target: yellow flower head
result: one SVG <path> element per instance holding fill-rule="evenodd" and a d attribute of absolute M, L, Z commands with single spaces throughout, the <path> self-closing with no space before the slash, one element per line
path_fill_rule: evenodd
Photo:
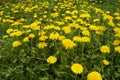
<path fill-rule="evenodd" d="M 59 15 L 59 13 L 55 12 L 57 13 L 53 13 L 50 15 L 54 18 L 58 17 Z"/>
<path fill-rule="evenodd" d="M 90 14 L 86 13 L 85 14 L 81 14 L 80 17 L 83 18 L 90 18 L 91 17 Z"/>
<path fill-rule="evenodd" d="M 30 35 L 29 33 L 29 38 L 34 38 L 35 36 L 35 34 L 31 33 Z"/>
<path fill-rule="evenodd" d="M 57 58 L 54 56 L 50 56 L 47 58 L 47 62 L 50 64 L 55 64 L 53 63 L 57 62 Z"/>
<path fill-rule="evenodd" d="M 88 30 L 84 30 L 83 29 L 82 34 L 86 36 L 90 36 L 90 34 Z"/>
<path fill-rule="evenodd" d="M 48 37 L 44 35 L 40 37 L 39 40 L 44 41 L 47 39 L 48 39 Z"/>
<path fill-rule="evenodd" d="M 116 51 L 120 53 L 120 46 L 116 46 L 115 48 L 115 52 Z"/>
<path fill-rule="evenodd" d="M 117 46 L 118 45 L 120 44 L 120 40 L 114 40 L 113 45 Z"/>
<path fill-rule="evenodd" d="M 12 28 L 8 28 L 10 29 L 6 29 L 8 30 L 6 31 L 8 34 L 14 31 Z"/>
<path fill-rule="evenodd" d="M 15 36 L 20 36 L 24 33 L 21 31 L 17 31 L 13 33 L 15 33 L 14 37 Z"/>
<path fill-rule="evenodd" d="M 3 38 L 4 39 L 10 37 L 8 35 L 4 35 Z"/>
<path fill-rule="evenodd" d="M 52 32 L 49 37 L 49 38 L 53 40 L 58 39 L 60 35 L 58 35 L 60 34 L 56 32 Z"/>
<path fill-rule="evenodd" d="M 101 46 L 100 51 L 103 53 L 110 53 L 110 48 L 109 47 L 105 45 L 106 46 Z"/>
<path fill-rule="evenodd" d="M 71 67 L 71 70 L 76 74 L 81 74 L 83 71 L 83 66 L 82 65 L 78 63 L 74 63 Z"/>
<path fill-rule="evenodd" d="M 65 39 L 65 36 L 59 36 L 59 40 L 61 40 Z"/>
<path fill-rule="evenodd" d="M 29 42 L 29 37 L 25 37 L 23 40 L 23 42 Z"/>
<path fill-rule="evenodd" d="M 39 48 L 43 48 L 47 46 L 47 43 L 45 42 L 40 42 L 38 45 Z"/>
<path fill-rule="evenodd" d="M 76 44 L 72 41 L 69 39 L 66 39 L 62 40 L 62 42 L 63 46 L 67 49 L 70 48 L 70 49 L 76 46 Z"/>
<path fill-rule="evenodd" d="M 115 25 L 113 21 L 114 20 L 111 20 L 107 23 L 111 26 L 115 26 Z"/>
<path fill-rule="evenodd" d="M 95 71 L 92 72 L 87 75 L 87 80 L 102 80 L 102 77 L 100 73 Z"/>
<path fill-rule="evenodd" d="M 94 22 L 99 22 L 101 20 L 97 18 L 92 21 Z"/>
<path fill-rule="evenodd" d="M 73 41 L 80 42 L 82 41 L 82 37 L 78 36 L 74 36 L 73 39 Z"/>
<path fill-rule="evenodd" d="M 66 33 L 64 34 L 68 34 L 72 32 L 71 27 L 70 26 L 66 26 L 61 29 Z"/>
<path fill-rule="evenodd" d="M 90 38 L 88 37 L 82 37 L 81 40 L 81 42 L 90 42 Z"/>
<path fill-rule="evenodd" d="M 13 47 L 17 47 L 22 45 L 23 44 L 19 41 L 14 41 L 12 45 Z"/>
<path fill-rule="evenodd" d="M 109 65 L 109 61 L 105 60 L 103 60 L 103 64 L 105 65 Z"/>

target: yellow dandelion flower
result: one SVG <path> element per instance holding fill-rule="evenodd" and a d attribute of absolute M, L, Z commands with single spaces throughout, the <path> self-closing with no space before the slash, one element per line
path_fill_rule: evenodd
<path fill-rule="evenodd" d="M 8 28 L 6 32 L 8 33 L 8 34 L 14 31 L 12 30 L 14 29 L 10 28 L 9 29 Z"/>
<path fill-rule="evenodd" d="M 76 44 L 72 41 L 69 39 L 66 39 L 62 40 L 63 47 L 64 46 L 67 50 L 69 48 L 70 49 L 76 46 Z"/>
<path fill-rule="evenodd" d="M 71 33 L 72 31 L 70 26 L 66 26 L 61 29 L 67 34 Z"/>
<path fill-rule="evenodd" d="M 47 18 L 47 15 L 43 15 L 43 18 Z"/>
<path fill-rule="evenodd" d="M 72 17 L 70 16 L 66 16 L 65 19 L 65 21 L 72 20 Z"/>
<path fill-rule="evenodd" d="M 40 42 L 38 45 L 38 47 L 42 49 L 47 46 L 47 43 L 45 42 Z"/>
<path fill-rule="evenodd" d="M 82 42 L 82 38 L 79 36 L 74 36 L 73 39 L 73 41 L 80 42 Z"/>
<path fill-rule="evenodd" d="M 12 45 L 13 47 L 17 47 L 22 45 L 23 44 L 19 41 L 14 41 Z"/>
<path fill-rule="evenodd" d="M 24 33 L 21 31 L 17 31 L 13 33 L 16 35 L 13 36 L 20 36 Z"/>
<path fill-rule="evenodd" d="M 29 33 L 29 38 L 34 38 L 35 36 L 35 34 L 31 33 L 30 35 Z"/>
<path fill-rule="evenodd" d="M 42 30 L 43 31 L 41 31 L 37 34 L 41 35 L 45 35 L 46 33 L 46 32 Z"/>
<path fill-rule="evenodd" d="M 82 34 L 86 36 L 90 36 L 90 34 L 88 30 L 84 30 L 83 29 Z"/>
<path fill-rule="evenodd" d="M 120 28 L 119 27 L 115 27 L 114 29 L 115 33 L 119 32 L 120 30 Z"/>
<path fill-rule="evenodd" d="M 60 34 L 56 32 L 52 32 L 49 37 L 50 39 L 54 40 L 58 39 L 60 35 L 58 35 Z"/>
<path fill-rule="evenodd" d="M 109 61 L 108 60 L 104 60 L 102 61 L 104 65 L 109 65 Z"/>
<path fill-rule="evenodd" d="M 120 44 L 120 40 L 115 40 L 112 42 L 114 43 L 112 44 L 116 46 Z"/>
<path fill-rule="evenodd" d="M 81 14 L 80 17 L 83 18 L 90 18 L 91 17 L 89 13 L 84 13 L 86 14 Z"/>
<path fill-rule="evenodd" d="M 101 9 L 97 8 L 95 8 L 95 13 L 101 13 L 103 11 Z"/>
<path fill-rule="evenodd" d="M 53 64 L 57 62 L 57 58 L 54 56 L 50 56 L 47 58 L 47 62 L 50 64 Z"/>
<path fill-rule="evenodd" d="M 98 30 L 98 27 L 94 25 L 90 25 L 89 28 L 92 30 Z"/>
<path fill-rule="evenodd" d="M 94 71 L 92 72 L 87 75 L 87 80 L 103 80 L 101 74 L 98 72 Z"/>
<path fill-rule="evenodd" d="M 101 35 L 103 34 L 103 31 L 95 31 L 96 34 Z"/>
<path fill-rule="evenodd" d="M 107 46 L 105 45 L 100 47 L 100 51 L 103 53 L 110 53 L 110 48 Z"/>
<path fill-rule="evenodd" d="M 59 13 L 55 12 L 57 13 L 53 13 L 50 15 L 54 18 L 58 17 L 59 15 Z"/>
<path fill-rule="evenodd" d="M 40 37 L 39 40 L 44 41 L 47 39 L 48 39 L 48 37 L 44 35 Z"/>
<path fill-rule="evenodd" d="M 65 39 L 65 36 L 59 36 L 59 40 L 61 40 L 61 41 Z"/>
<path fill-rule="evenodd" d="M 120 46 L 116 46 L 115 48 L 115 52 L 116 51 L 120 53 Z"/>
<path fill-rule="evenodd" d="M 101 31 L 105 31 L 106 29 L 106 27 L 104 26 L 97 26 L 98 30 Z"/>
<path fill-rule="evenodd" d="M 107 23 L 111 26 L 115 26 L 115 25 L 113 21 L 114 20 L 111 20 Z"/>
<path fill-rule="evenodd" d="M 34 16 L 32 17 L 37 18 L 37 13 L 34 13 Z"/>
<path fill-rule="evenodd" d="M 90 38 L 88 37 L 82 37 L 81 40 L 81 42 L 90 42 Z"/>
<path fill-rule="evenodd" d="M 8 35 L 4 35 L 3 38 L 4 39 L 10 37 Z"/>
<path fill-rule="evenodd" d="M 23 42 L 29 42 L 29 37 L 25 37 L 23 40 Z"/>
<path fill-rule="evenodd" d="M 82 65 L 78 63 L 74 63 L 71 67 L 71 69 L 73 72 L 73 73 L 77 74 L 81 74 L 83 71 L 83 66 Z"/>
<path fill-rule="evenodd" d="M 101 20 L 97 18 L 92 21 L 94 22 L 99 22 Z"/>
<path fill-rule="evenodd" d="M 30 28 L 30 25 L 23 25 L 22 28 Z"/>

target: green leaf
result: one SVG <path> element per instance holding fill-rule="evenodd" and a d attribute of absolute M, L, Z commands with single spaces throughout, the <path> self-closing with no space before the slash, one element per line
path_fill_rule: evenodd
<path fill-rule="evenodd" d="M 120 73 L 116 72 L 115 73 L 115 78 L 120 77 Z"/>
<path fill-rule="evenodd" d="M 41 71 L 45 71 L 49 69 L 49 64 L 41 64 L 40 63 L 39 68 Z"/>
<path fill-rule="evenodd" d="M 49 80 L 49 78 L 47 77 L 42 77 L 44 78 L 39 78 L 39 80 Z"/>

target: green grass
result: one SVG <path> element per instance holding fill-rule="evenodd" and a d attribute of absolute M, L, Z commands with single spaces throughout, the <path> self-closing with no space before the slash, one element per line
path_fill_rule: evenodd
<path fill-rule="evenodd" d="M 99 72 L 104 80 L 116 80 L 120 79 L 120 59 L 119 61 L 120 54 L 120 50 L 115 51 L 115 48 L 120 46 L 120 35 L 119 37 L 120 32 L 119 30 L 115 31 L 116 28 L 120 29 L 119 21 L 114 14 L 116 12 L 120 15 L 120 2 L 117 0 L 105 0 L 101 3 L 96 0 L 82 0 L 78 1 L 68 0 L 33 0 L 35 1 L 28 0 L 24 1 L 10 0 L 6 2 L 1 1 L 0 4 L 0 80 L 87 80 L 87 76 L 90 72 L 95 71 Z M 78 63 L 83 66 L 83 71 L 81 74 L 77 74 L 71 70 L 71 66 L 75 63 Z M 51 65 L 47 60 L 49 56 L 54 56 L 57 58 L 57 62 Z M 100 50 L 103 45 L 107 45 L 110 49 L 111 52 L 105 53 Z M 64 36 L 67 39 L 72 40 L 67 45 L 69 48 L 66 47 L 65 42 L 63 45 L 64 38 L 59 40 L 60 36 Z M 76 36 L 78 36 L 81 38 L 86 37 L 90 39 L 90 41 L 85 42 L 85 39 L 81 40 L 77 39 L 78 42 L 72 39 Z M 47 43 L 47 47 L 46 47 L 40 48 L 39 49 L 38 44 L 43 42 Z M 23 44 L 17 47 L 14 47 L 13 42 L 15 41 L 19 41 Z M 40 40 L 40 37 L 43 37 L 43 35 L 48 37 L 46 40 Z M 103 60 L 107 60 L 110 64 L 106 66 L 103 62 Z M 52 35 L 52 39 L 51 37 L 50 36 L 52 32 L 60 34 L 58 35 Z M 23 41 L 26 36 L 30 41 L 26 42 Z M 95 9 L 101 9 L 101 12 L 96 13 Z M 87 33 L 82 32 L 87 30 L 90 34 L 88 37 Z M 115 40 L 118 40 L 117 45 L 113 44 Z M 115 25 L 112 26 L 112 23 L 108 23 L 112 20 Z M 94 21 L 96 18 L 101 21 L 95 22 Z M 34 34 L 35 37 L 30 37 L 30 34 Z M 9 29 L 14 29 L 10 32 L 8 32 Z M 91 26 L 95 27 L 92 29 L 89 27 Z M 75 48 L 72 43 L 76 44 Z M 86 17 L 88 14 L 91 17 Z M 84 14 L 85 16 L 79 17 Z M 103 19 L 107 17 L 107 20 Z M 53 38 L 57 37 L 55 40 Z M 118 36 L 114 35 L 118 34 Z M 64 30 L 62 29 L 67 28 Z M 53 14 L 55 15 L 50 15 Z M 14 22 L 19 22 L 17 23 Z"/>

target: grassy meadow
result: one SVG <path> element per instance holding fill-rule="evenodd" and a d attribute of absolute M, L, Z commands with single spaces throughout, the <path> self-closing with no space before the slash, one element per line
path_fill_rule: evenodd
<path fill-rule="evenodd" d="M 120 0 L 0 0 L 0 80 L 119 80 L 120 78 Z"/>

